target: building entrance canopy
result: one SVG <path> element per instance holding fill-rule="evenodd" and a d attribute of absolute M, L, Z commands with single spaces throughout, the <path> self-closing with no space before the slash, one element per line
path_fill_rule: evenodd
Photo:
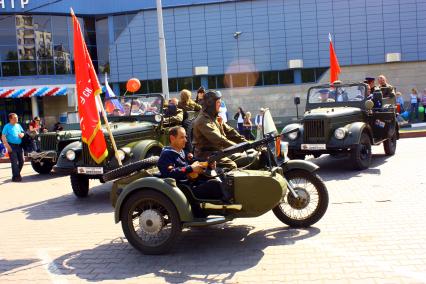
<path fill-rule="evenodd" d="M 67 95 L 67 87 L 59 86 L 49 86 L 51 87 L 44 86 L 46 87 L 28 88 L 0 88 L 0 98 L 27 98 L 34 97 L 55 96 L 63 96 Z"/>

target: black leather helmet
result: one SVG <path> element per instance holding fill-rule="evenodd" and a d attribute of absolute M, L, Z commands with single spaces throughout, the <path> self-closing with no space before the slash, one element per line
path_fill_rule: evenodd
<path fill-rule="evenodd" d="M 203 110 L 213 117 L 217 116 L 216 105 L 216 101 L 219 99 L 221 99 L 222 95 L 220 91 L 212 90 L 207 90 L 203 100 Z"/>

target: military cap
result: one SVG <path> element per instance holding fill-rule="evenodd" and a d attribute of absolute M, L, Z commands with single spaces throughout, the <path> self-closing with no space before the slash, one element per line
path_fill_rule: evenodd
<path fill-rule="evenodd" d="M 376 80 L 375 79 L 374 77 L 365 77 L 365 81 L 364 82 L 368 83 Z"/>

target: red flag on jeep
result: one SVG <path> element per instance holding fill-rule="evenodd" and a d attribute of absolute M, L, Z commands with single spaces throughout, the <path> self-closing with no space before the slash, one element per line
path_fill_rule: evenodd
<path fill-rule="evenodd" d="M 96 98 L 101 92 L 101 88 L 90 56 L 82 34 L 79 22 L 73 12 L 71 12 L 73 21 L 74 41 L 74 54 L 75 66 L 76 88 L 78 103 L 78 108 L 80 119 L 80 126 L 82 133 L 82 141 L 88 145 L 89 151 L 92 158 L 99 164 L 108 156 L 108 152 L 105 139 L 102 131 L 98 108 L 96 102 Z"/>
<path fill-rule="evenodd" d="M 334 49 L 332 41 L 331 34 L 329 34 L 329 38 L 330 44 L 329 42 L 330 56 L 330 83 L 331 85 L 334 81 L 338 80 L 339 73 L 341 72 L 338 60 L 336 55 Z"/>

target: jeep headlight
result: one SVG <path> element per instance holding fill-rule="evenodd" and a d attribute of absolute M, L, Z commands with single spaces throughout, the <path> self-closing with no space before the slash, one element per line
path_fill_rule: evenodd
<path fill-rule="evenodd" d="M 124 151 L 120 149 L 118 151 L 117 149 L 118 158 L 122 161 L 124 160 L 126 155 Z"/>
<path fill-rule="evenodd" d="M 298 136 L 299 131 L 297 130 L 298 131 L 291 132 L 287 134 L 288 139 L 291 140 L 296 140 Z"/>
<path fill-rule="evenodd" d="M 341 140 L 345 138 L 346 134 L 346 132 L 347 132 L 345 128 L 337 128 L 334 132 L 334 134 L 335 138 Z"/>
<path fill-rule="evenodd" d="M 70 149 L 71 150 L 67 150 L 65 155 L 68 160 L 73 161 L 75 159 L 76 155 L 75 156 L 75 151 Z"/>

